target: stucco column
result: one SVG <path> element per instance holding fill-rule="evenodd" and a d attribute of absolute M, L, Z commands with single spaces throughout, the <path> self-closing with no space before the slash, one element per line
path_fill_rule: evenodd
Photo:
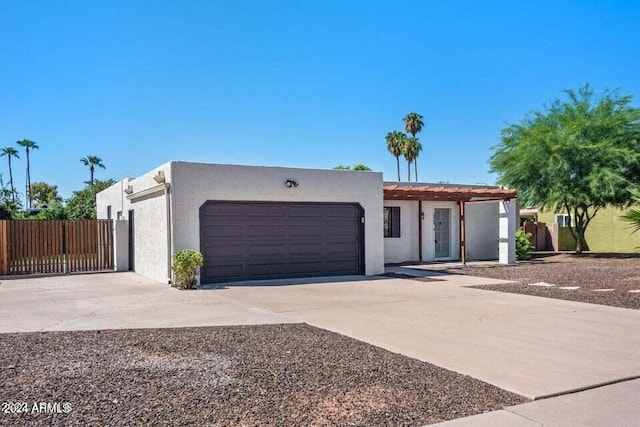
<path fill-rule="evenodd" d="M 515 264 L 515 235 L 517 227 L 517 203 L 514 201 L 501 201 L 499 204 L 499 264 Z"/>
<path fill-rule="evenodd" d="M 129 271 L 129 234 L 128 221 L 124 220 L 115 220 L 114 223 L 113 245 L 114 249 L 114 269 L 117 271 Z"/>

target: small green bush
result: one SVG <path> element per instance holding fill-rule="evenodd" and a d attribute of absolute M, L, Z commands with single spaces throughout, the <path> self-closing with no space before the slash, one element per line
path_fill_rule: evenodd
<path fill-rule="evenodd" d="M 173 257 L 173 264 L 172 269 L 175 274 L 175 279 L 174 286 L 183 289 L 192 289 L 196 287 L 197 283 L 197 279 L 196 277 L 199 272 L 200 268 L 203 264 L 203 256 L 199 251 L 193 250 L 185 249 L 177 252 Z"/>
<path fill-rule="evenodd" d="M 533 250 L 533 246 L 530 240 L 531 233 L 526 233 L 521 229 L 517 229 L 515 236 L 516 258 L 518 260 L 526 260 L 530 259 Z"/>

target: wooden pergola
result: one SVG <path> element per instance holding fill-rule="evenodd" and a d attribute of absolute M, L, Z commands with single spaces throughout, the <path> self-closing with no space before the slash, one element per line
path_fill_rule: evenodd
<path fill-rule="evenodd" d="M 494 203 L 500 201 L 510 201 L 516 199 L 517 195 L 516 190 L 497 187 L 465 186 L 434 185 L 389 184 L 383 186 L 383 194 L 384 200 L 393 200 L 418 201 L 419 219 L 419 257 L 422 261 L 422 222 L 423 214 L 422 201 L 442 201 L 457 202 L 459 206 L 460 228 L 460 256 L 462 264 L 466 263 L 465 209 L 465 204 Z"/>

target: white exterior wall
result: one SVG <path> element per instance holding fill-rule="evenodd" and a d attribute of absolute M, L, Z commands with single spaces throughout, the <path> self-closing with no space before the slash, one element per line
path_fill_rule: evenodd
<path fill-rule="evenodd" d="M 135 243 L 134 260 L 134 266 L 136 273 L 163 283 L 168 283 L 170 276 L 168 229 L 167 197 L 164 191 L 158 191 L 144 197 L 136 197 L 136 193 L 153 188 L 158 188 L 159 184 L 152 178 L 160 171 L 165 173 L 165 181 L 171 186 L 171 163 L 166 163 L 135 179 L 126 178 L 98 194 L 96 198 L 97 215 L 98 219 L 107 219 L 107 206 L 111 206 L 113 220 L 117 218 L 117 212 L 121 211 L 123 220 L 128 220 L 128 211 L 133 208 L 134 214 L 134 239 Z M 124 191 L 130 184 L 133 189 L 133 199 L 129 200 Z"/>
<path fill-rule="evenodd" d="M 174 251 L 185 249 L 200 249 L 200 230 L 199 209 L 207 200 L 236 201 L 267 201 L 359 203 L 365 211 L 365 269 L 367 276 L 384 273 L 383 213 L 382 174 L 375 172 L 297 169 L 289 168 L 207 164 L 199 163 L 171 162 L 172 186 L 172 224 Z M 295 188 L 286 188 L 285 180 L 295 180 L 300 184 Z"/>
<path fill-rule="evenodd" d="M 495 202 L 476 204 L 471 203 L 465 205 L 466 256 L 468 261 L 475 260 L 498 260 L 499 225 L 498 216 L 498 206 L 499 202 Z"/>
<path fill-rule="evenodd" d="M 418 220 L 419 216 L 418 201 L 384 200 L 384 207 L 400 207 L 400 238 L 384 237 L 384 263 L 398 263 L 414 261 L 419 261 L 419 225 Z M 381 227 L 379 232 L 383 235 L 383 227 Z"/>
<path fill-rule="evenodd" d="M 424 213 L 423 228 L 423 238 L 422 242 L 423 246 L 423 261 L 451 260 L 460 258 L 459 242 L 460 240 L 459 228 L 460 223 L 459 206 L 457 202 L 443 202 L 423 201 L 422 205 L 422 209 Z M 447 258 L 435 258 L 435 232 L 434 216 L 436 208 L 448 208 L 451 210 L 450 219 L 450 256 Z"/>
<path fill-rule="evenodd" d="M 515 234 L 518 226 L 517 221 L 518 216 L 517 201 L 503 201 L 499 203 L 499 263 L 504 264 L 514 264 L 516 260 L 515 257 Z"/>

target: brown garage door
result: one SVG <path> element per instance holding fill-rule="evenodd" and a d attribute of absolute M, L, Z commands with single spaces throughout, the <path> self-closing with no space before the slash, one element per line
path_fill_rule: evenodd
<path fill-rule="evenodd" d="M 364 274 L 362 208 L 356 204 L 237 202 L 208 201 L 200 209 L 200 224 L 201 246 L 205 261 L 201 273 L 201 283 L 210 283 L 231 281 L 341 275 Z"/>

